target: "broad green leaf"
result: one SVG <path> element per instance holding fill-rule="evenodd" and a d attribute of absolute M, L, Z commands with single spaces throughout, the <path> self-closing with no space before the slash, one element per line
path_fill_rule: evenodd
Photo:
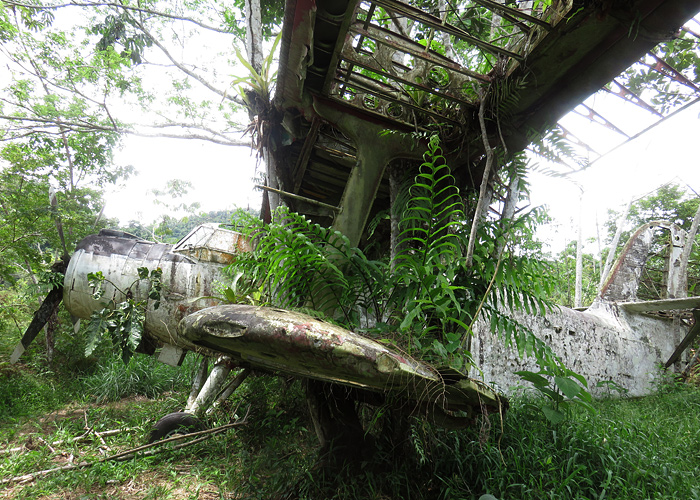
<path fill-rule="evenodd" d="M 565 414 L 560 411 L 550 407 L 544 406 L 540 408 L 540 409 L 550 423 L 554 424 L 558 424 L 562 422 L 566 418 Z"/>
<path fill-rule="evenodd" d="M 546 386 L 550 383 L 546 378 L 536 373 L 529 371 L 518 371 L 514 373 L 519 376 L 523 379 L 536 385 L 537 386 Z"/>
<path fill-rule="evenodd" d="M 554 378 L 554 382 L 564 395 L 570 399 L 572 399 L 579 395 L 581 391 L 581 387 L 574 381 L 566 377 L 556 376 Z"/>

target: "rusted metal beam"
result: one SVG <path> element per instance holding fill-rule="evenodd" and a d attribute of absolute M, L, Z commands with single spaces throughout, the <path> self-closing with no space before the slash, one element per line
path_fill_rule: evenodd
<path fill-rule="evenodd" d="M 445 32 L 456 37 L 492 54 L 505 56 L 520 62 L 524 60 L 524 56 L 491 44 L 472 36 L 467 32 L 457 27 L 447 23 L 443 23 L 442 20 L 417 8 L 392 0 L 372 0 L 372 2 L 386 9 L 405 16 L 421 23 L 433 29 Z"/>
<path fill-rule="evenodd" d="M 304 141 L 304 143 L 297 162 L 293 171 L 294 184 L 293 187 L 293 193 L 298 193 L 312 152 L 317 139 L 321 121 L 319 117 L 315 117 L 312 121 L 311 127 Z"/>
<path fill-rule="evenodd" d="M 447 122 L 457 126 L 461 125 L 459 122 L 444 115 L 435 112 L 431 110 L 408 101 L 399 99 L 391 94 L 400 94 L 400 90 L 389 86 L 389 90 L 381 90 L 377 82 L 358 73 L 353 73 L 348 84 L 361 90 L 365 93 L 373 95 L 400 106 L 404 106 L 418 113 L 431 116 L 440 122 Z M 394 117 L 388 114 L 381 114 L 371 109 L 354 105 L 351 101 L 346 103 L 369 114 L 375 114 L 398 124 L 411 127 L 417 127 L 417 125 L 406 120 L 401 120 L 399 116 Z"/>
<path fill-rule="evenodd" d="M 404 37 L 382 27 L 370 25 L 366 28 L 360 27 L 357 22 L 348 29 L 352 32 L 370 38 L 377 43 L 386 45 L 438 66 L 443 67 L 449 70 L 480 81 L 484 83 L 488 83 L 492 80 L 490 76 L 482 74 L 472 71 L 458 63 L 414 41 Z"/>
<path fill-rule="evenodd" d="M 340 213 L 342 210 L 341 208 L 331 205 L 309 198 L 296 194 L 272 188 L 267 186 L 257 184 L 253 187 L 267 191 L 273 192 L 281 196 L 306 202 L 307 203 L 325 208 L 331 210 L 336 213 Z"/>
<path fill-rule="evenodd" d="M 492 11 L 500 13 L 504 13 L 513 17 L 527 21 L 549 30 L 553 28 L 550 24 L 536 17 L 524 13 L 516 9 L 511 8 L 505 5 L 489 0 L 471 0 L 475 3 L 483 6 Z"/>
<path fill-rule="evenodd" d="M 660 117 L 664 117 L 654 107 L 647 103 L 617 80 L 618 79 L 613 79 L 612 83 L 618 88 L 615 90 L 603 86 L 603 90 L 608 92 L 636 105 Z"/>
<path fill-rule="evenodd" d="M 352 11 L 348 9 L 343 23 L 339 31 L 339 35 L 334 48 L 328 72 L 324 81 L 322 89 L 322 93 L 327 95 L 330 91 L 330 87 L 336 74 L 336 71 L 339 67 L 340 54 L 344 45 L 349 43 L 351 39 L 348 34 L 347 31 L 350 25 L 353 21 L 360 3 L 360 0 L 355 0 L 350 2 L 353 6 Z M 369 23 L 372 16 L 368 16 L 366 23 Z M 353 68 L 348 68 L 348 74 L 352 69 Z M 373 5 L 370 9 L 373 10 Z"/>
<path fill-rule="evenodd" d="M 681 84 L 691 89 L 696 93 L 700 93 L 700 88 L 678 71 L 656 55 L 652 53 L 648 54 L 656 61 L 655 64 L 650 64 L 645 61 L 641 61 L 641 63 Z"/>
<path fill-rule="evenodd" d="M 558 127 L 562 132 L 561 136 L 570 142 L 576 145 L 584 148 L 588 151 L 594 153 L 598 156 L 602 155 L 582 140 L 580 139 L 560 124 L 559 123 Z"/>
<path fill-rule="evenodd" d="M 589 167 L 601 158 L 611 153 L 626 144 L 641 136 L 676 115 L 688 108 L 700 102 L 700 97 L 697 97 L 674 111 L 635 134 L 625 141 L 619 144 L 607 152 L 602 156 L 590 162 L 586 167 Z"/>
<path fill-rule="evenodd" d="M 622 130 L 599 113 L 584 103 L 579 104 L 573 111 L 583 117 L 587 118 L 591 121 L 599 124 L 628 138 L 630 136 Z M 586 113 L 579 111 L 579 107 L 585 108 Z"/>
<path fill-rule="evenodd" d="M 353 66 L 374 72 L 378 75 L 386 77 L 399 84 L 396 88 L 392 86 L 371 78 L 367 75 L 354 72 L 350 73 L 344 83 L 349 84 L 350 80 L 359 78 L 373 81 L 376 85 L 377 91 L 382 92 L 378 89 L 384 87 L 387 91 L 409 96 L 407 87 L 411 87 L 416 90 L 431 94 L 469 107 L 474 107 L 474 104 L 456 95 L 452 92 L 437 90 L 434 88 L 388 72 L 378 65 L 373 63 L 373 59 L 369 57 L 353 58 L 353 54 L 349 51 L 343 51 L 343 59 Z M 369 86 L 366 82 L 365 86 Z"/>
<path fill-rule="evenodd" d="M 604 14 L 591 3 L 568 16 L 543 38 L 527 56 L 527 62 L 512 72 L 508 78 L 516 81 L 521 77 L 526 83 L 523 88 L 516 91 L 519 99 L 517 109 L 512 112 L 512 120 L 504 127 L 504 137 L 509 150 L 520 150 L 530 142 L 526 130 L 540 130 L 553 124 L 578 104 L 600 89 L 646 53 L 700 10 L 700 2 L 693 0 L 662 1 L 658 0 L 637 0 L 630 6 L 615 4 Z M 630 24 L 624 19 L 634 20 L 637 32 L 645 34 L 634 36 L 629 29 Z"/>

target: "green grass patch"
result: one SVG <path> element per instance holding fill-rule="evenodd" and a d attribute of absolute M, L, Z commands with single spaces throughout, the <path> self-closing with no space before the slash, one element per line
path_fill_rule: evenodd
<path fill-rule="evenodd" d="M 80 388 L 72 379 L 60 380 L 51 372 L 37 372 L 30 367 L 19 365 L 10 365 L 6 363 L 0 363 L 0 424 L 7 421 L 12 421 L 19 417 L 28 416 L 50 412 L 74 400 L 79 397 Z"/>
<path fill-rule="evenodd" d="M 669 392 L 638 399 L 600 401 L 596 403 L 598 414 L 577 413 L 560 425 L 552 426 L 525 405 L 515 402 L 504 423 L 504 432 L 483 445 L 466 433 L 442 433 L 435 440 L 441 444 L 441 451 L 433 463 L 436 479 L 442 482 L 443 498 L 478 498 L 479 494 L 490 493 L 500 499 L 678 499 L 700 499 L 700 485 L 697 481 L 700 463 L 696 450 L 700 428 L 700 391 L 690 387 L 680 387 Z"/>
<path fill-rule="evenodd" d="M 180 367 L 172 367 L 159 362 L 155 358 L 141 355 L 133 356 L 126 365 L 119 356 L 112 355 L 100 360 L 97 368 L 89 375 L 82 379 L 86 391 L 99 402 L 108 401 L 116 401 L 126 397 L 138 395 L 150 398 L 158 398 L 163 392 L 182 391 L 188 391 L 192 379 L 193 367 L 195 355 L 191 355 L 186 358 L 187 363 Z"/>

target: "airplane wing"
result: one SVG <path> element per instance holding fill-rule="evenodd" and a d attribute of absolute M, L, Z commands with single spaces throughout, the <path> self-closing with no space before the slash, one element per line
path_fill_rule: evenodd
<path fill-rule="evenodd" d="M 669 367 L 679 359 L 682 354 L 700 334 L 700 297 L 692 297 L 639 302 L 626 302 L 617 304 L 628 312 L 652 312 L 676 310 L 685 310 L 692 309 L 692 311 L 695 322 L 679 345 L 665 364 L 665 368 Z"/>
<path fill-rule="evenodd" d="M 686 297 L 688 298 L 667 299 L 639 302 L 623 302 L 617 305 L 630 312 L 653 312 L 660 311 L 692 309 L 700 307 L 700 297 Z"/>
<path fill-rule="evenodd" d="M 479 412 L 482 405 L 497 408 L 507 406 L 506 399 L 481 382 L 451 371 L 448 376 L 431 366 L 376 341 L 340 327 L 303 314 L 276 308 L 233 304 L 210 307 L 193 313 L 181 320 L 178 334 L 193 344 L 223 353 L 252 366 L 303 377 L 346 385 L 376 392 L 391 393 L 423 404 L 434 405 L 449 411 Z"/>

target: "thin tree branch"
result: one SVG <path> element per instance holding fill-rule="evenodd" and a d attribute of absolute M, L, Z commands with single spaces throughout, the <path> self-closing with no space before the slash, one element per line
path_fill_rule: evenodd
<path fill-rule="evenodd" d="M 111 436 L 130 431 L 136 430 L 136 428 L 116 429 L 100 432 L 94 432 L 94 429 L 91 428 L 83 434 L 75 438 L 63 440 L 56 440 L 46 445 L 57 446 L 67 443 L 73 443 L 85 441 L 90 439 L 93 434 L 99 438 Z M 26 447 L 22 446 L 18 447 L 0 450 L 0 455 L 5 454 L 9 454 L 23 451 Z"/>
<path fill-rule="evenodd" d="M 700 205 L 699 205 L 689 231 L 686 236 L 685 246 L 680 259 L 679 275 L 686 283 L 686 288 L 680 292 L 683 292 L 686 297 L 687 295 L 687 270 L 691 252 L 693 247 L 700 222 Z"/>
<path fill-rule="evenodd" d="M 222 97 L 221 99 L 232 100 L 230 96 L 225 92 L 215 87 L 205 79 L 189 69 L 175 59 L 170 53 L 146 28 L 142 23 L 132 17 L 133 21 L 138 27 L 162 52 L 172 63 L 176 68 L 196 80 L 211 91 Z"/>
<path fill-rule="evenodd" d="M 203 140 L 217 144 L 231 146 L 250 146 L 250 140 L 230 138 L 223 134 L 212 129 L 185 123 L 150 124 L 146 125 L 135 124 L 131 127 L 141 127 L 155 129 L 162 129 L 179 127 L 200 130 L 212 135 L 188 132 L 187 134 L 155 133 L 138 132 L 133 128 L 115 128 L 87 122 L 63 122 L 58 123 L 54 120 L 37 117 L 19 117 L 4 115 L 0 115 L 0 120 L 24 122 L 55 126 L 59 130 L 54 132 L 46 129 L 41 130 L 27 127 L 23 127 L 26 133 L 0 139 L 2 143 L 41 132 L 45 134 L 61 135 L 61 127 L 74 132 L 86 132 L 95 131 L 108 132 L 143 137 Z M 243 131 L 232 131 L 231 134 L 243 133 Z"/>
<path fill-rule="evenodd" d="M 43 234 L 41 233 L 28 233 L 16 238 L 13 237 L 13 240 L 9 243 L 3 247 L 0 247 L 0 253 L 4 252 L 6 250 L 14 245 L 18 242 L 24 239 L 43 236 Z"/>
<path fill-rule="evenodd" d="M 480 222 L 481 216 L 485 202 L 489 179 L 494 157 L 494 153 L 492 148 L 489 143 L 484 117 L 486 101 L 487 101 L 488 91 L 480 90 L 481 101 L 478 115 L 482 139 L 486 155 L 486 163 L 483 174 L 481 183 L 479 196 L 472 223 L 468 244 L 466 255 L 466 263 L 467 267 L 471 267 L 472 263 L 477 230 Z"/>
<path fill-rule="evenodd" d="M 251 146 L 250 141 L 243 140 L 229 139 L 222 140 L 210 137 L 205 135 L 195 134 L 182 135 L 162 133 L 152 134 L 131 131 L 127 134 L 134 136 L 150 138 L 164 138 L 179 139 L 198 140 L 202 140 L 216 144 L 227 146 L 242 146 L 249 147 Z"/>
<path fill-rule="evenodd" d="M 57 10 L 66 7 L 110 7 L 119 10 L 138 12 L 181 21 L 189 22 L 207 30 L 219 33 L 236 36 L 236 34 L 228 30 L 209 25 L 190 17 L 171 14 L 165 12 L 133 6 L 130 6 L 119 3 L 109 2 L 75 2 L 51 5 L 26 4 L 9 0 L 0 0 L 4 4 L 11 7 L 17 7 L 35 10 Z"/>

